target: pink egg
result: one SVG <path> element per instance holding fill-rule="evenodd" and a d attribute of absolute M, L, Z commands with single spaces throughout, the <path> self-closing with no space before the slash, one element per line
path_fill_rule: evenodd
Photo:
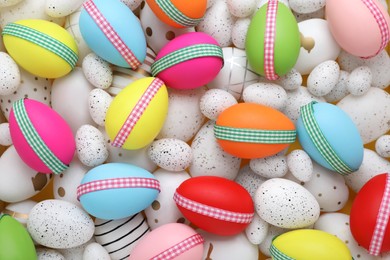
<path fill-rule="evenodd" d="M 203 238 L 189 226 L 179 223 L 170 223 L 159 227 L 143 237 L 131 252 L 129 260 L 138 260 L 161 259 L 189 260 L 190 259 L 201 259 L 203 254 Z"/>
<path fill-rule="evenodd" d="M 326 18 L 328 22 L 330 30 L 338 44 L 346 51 L 353 55 L 365 58 L 373 57 L 386 47 L 389 40 L 390 19 L 388 13 L 378 1 L 374 0 L 326 0 Z"/>
<path fill-rule="evenodd" d="M 24 162 L 33 169 L 42 173 L 59 173 L 66 169 L 74 156 L 75 150 L 75 140 L 71 129 L 65 120 L 55 111 L 48 106 L 35 100 L 29 99 L 21 99 L 14 102 L 9 119 L 9 124 L 12 141 L 19 155 Z"/>
<path fill-rule="evenodd" d="M 223 57 L 222 50 L 216 40 L 207 34 L 200 32 L 190 32 L 177 37 L 165 45 L 160 51 L 156 57 L 155 61 L 152 65 L 152 75 L 158 77 L 164 81 L 168 87 L 178 89 L 192 89 L 203 86 L 211 81 L 217 76 L 223 65 Z"/>

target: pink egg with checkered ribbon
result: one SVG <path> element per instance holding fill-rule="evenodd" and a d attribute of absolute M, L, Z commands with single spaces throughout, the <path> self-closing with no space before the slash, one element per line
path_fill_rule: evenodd
<path fill-rule="evenodd" d="M 142 238 L 131 252 L 129 260 L 139 260 L 143 259 L 158 260 L 173 259 L 178 260 L 201 259 L 203 254 L 203 245 L 204 241 L 203 237 L 188 226 L 180 223 L 169 223 L 153 230 Z"/>

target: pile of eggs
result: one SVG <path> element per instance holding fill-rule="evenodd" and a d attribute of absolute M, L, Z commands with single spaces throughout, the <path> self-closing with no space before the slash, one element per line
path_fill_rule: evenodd
<path fill-rule="evenodd" d="M 390 38 L 390 23 L 387 0 L 205 0 L 191 1 L 169 0 L 13 0 L 0 2 L 0 155 L 0 259 L 78 260 L 155 259 L 271 259 L 390 259 L 390 57 L 386 48 Z"/>

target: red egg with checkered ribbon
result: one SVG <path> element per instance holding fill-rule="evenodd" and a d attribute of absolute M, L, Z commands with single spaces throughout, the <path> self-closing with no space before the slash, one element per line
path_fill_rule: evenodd
<path fill-rule="evenodd" d="M 350 226 L 352 234 L 355 239 L 360 245 L 368 250 L 370 254 L 375 255 L 390 251 L 390 173 L 384 173 L 376 176 L 370 179 L 361 189 L 358 193 L 353 203 L 350 214 Z"/>
<path fill-rule="evenodd" d="M 242 232 L 253 219 L 254 213 L 253 201 L 249 193 L 240 185 L 233 181 L 221 177 L 213 176 L 197 176 L 189 179 L 183 182 L 177 189 L 174 195 L 174 200 L 178 208 L 186 218 L 198 227 L 208 232 L 219 235 L 226 236 L 234 235 Z"/>

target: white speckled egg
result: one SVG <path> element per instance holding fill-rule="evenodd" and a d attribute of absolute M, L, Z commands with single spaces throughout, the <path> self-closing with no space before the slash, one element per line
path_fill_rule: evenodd
<path fill-rule="evenodd" d="M 240 169 L 238 174 L 236 178 L 235 177 L 235 182 L 236 182 L 245 188 L 251 196 L 253 200 L 255 195 L 256 191 L 261 184 L 267 180 L 266 178 L 262 177 L 254 172 L 249 166 L 250 165 L 246 165 Z"/>
<path fill-rule="evenodd" d="M 98 56 L 94 53 L 91 53 L 84 57 L 82 64 L 82 69 L 85 76 L 88 81 L 95 87 L 103 89 L 107 89 L 112 83 L 113 77 L 113 73 L 109 63 L 104 60 Z"/>
<path fill-rule="evenodd" d="M 108 157 L 108 151 L 106 145 L 105 139 L 102 133 L 98 129 L 93 126 L 89 125 L 83 125 L 77 130 L 75 138 L 76 142 L 76 148 L 78 157 L 83 164 L 87 166 L 92 167 L 97 166 L 105 162 Z"/>
<path fill-rule="evenodd" d="M 166 138 L 174 138 L 182 140 L 186 142 L 193 138 L 203 124 L 205 117 L 200 111 L 199 102 L 206 90 L 203 86 L 192 90 L 179 90 L 169 89 L 168 92 L 169 103 L 168 108 L 168 114 L 164 124 L 157 137 L 157 139 Z"/>
<path fill-rule="evenodd" d="M 302 22 L 306 20 L 313 19 L 325 19 L 325 8 L 322 8 L 316 11 L 311 13 L 301 14 L 293 11 L 293 15 L 294 15 L 298 23 Z"/>
<path fill-rule="evenodd" d="M 216 120 L 221 112 L 222 112 L 229 107 L 234 105 L 237 104 L 237 101 L 233 95 L 226 91 L 221 89 L 211 89 L 207 91 L 206 91 L 200 100 L 200 109 L 203 115 L 208 118 L 212 120 Z"/>
<path fill-rule="evenodd" d="M 372 74 L 370 68 L 366 66 L 361 66 L 356 68 L 355 68 L 350 74 L 348 78 L 347 85 L 347 90 L 353 95 L 357 96 L 364 95 L 368 90 L 371 86 L 372 78 Z"/>
<path fill-rule="evenodd" d="M 255 214 L 251 223 L 246 227 L 245 232 L 248 239 L 251 243 L 257 245 L 263 242 L 266 237 L 268 233 L 268 230 L 269 224 L 258 216 L 259 215 L 255 213 Z"/>
<path fill-rule="evenodd" d="M 286 74 L 279 78 L 276 82 L 278 84 L 288 91 L 290 90 L 294 90 L 298 88 L 302 85 L 303 80 L 302 76 L 297 70 L 293 68 Z"/>
<path fill-rule="evenodd" d="M 332 103 L 330 102 L 335 102 L 340 100 L 349 94 L 349 92 L 347 88 L 348 79 L 350 74 L 347 72 L 343 70 L 340 70 L 340 74 L 339 77 L 338 82 L 334 88 L 326 95 L 323 97 L 325 98 L 327 102 Z"/>
<path fill-rule="evenodd" d="M 328 213 L 321 215 L 315 224 L 313 229 L 321 230 L 336 236 L 346 244 L 350 251 L 353 258 L 356 259 L 373 260 L 378 258 L 369 254 L 368 254 L 367 250 L 360 246 L 358 244 L 353 237 L 350 230 L 350 226 L 349 215 L 341 213 Z"/>
<path fill-rule="evenodd" d="M 151 206 L 145 209 L 145 213 L 149 226 L 153 230 L 165 224 L 172 223 L 184 223 L 188 224 L 188 221 L 184 218 L 182 214 L 178 209 L 175 203 L 172 198 L 176 190 L 180 185 L 181 183 L 190 178 L 190 176 L 187 172 L 183 171 L 179 172 L 172 172 L 162 169 L 157 169 L 153 174 L 160 183 L 161 192 L 159 194 L 156 199 L 151 205 Z"/>
<path fill-rule="evenodd" d="M 240 49 L 245 49 L 245 44 L 247 31 L 249 27 L 250 21 L 251 21 L 250 18 L 239 18 L 234 24 L 232 30 L 232 41 L 234 46 Z"/>
<path fill-rule="evenodd" d="M 196 135 L 192 142 L 191 146 L 193 153 L 193 158 L 189 170 L 192 177 L 199 176 L 215 176 L 224 177 L 231 180 L 237 176 L 240 167 L 241 159 L 233 156 L 223 151 L 219 144 L 218 144 L 214 135 L 214 126 L 215 122 L 210 120 L 205 124 L 203 126 Z"/>
<path fill-rule="evenodd" d="M 27 227 L 30 234 L 35 241 L 40 244 L 52 248 L 69 248 L 81 245 L 89 240 L 93 236 L 94 230 L 94 224 L 90 216 L 81 209 L 73 204 L 65 201 L 60 200 L 48 199 L 40 202 L 34 206 L 30 212 Z"/>
<path fill-rule="evenodd" d="M 7 95 L 11 94 L 15 91 L 16 91 L 19 86 L 21 83 L 21 78 L 19 68 L 15 62 L 8 54 L 4 52 L 0 52 L 0 95 Z"/>
<path fill-rule="evenodd" d="M 368 181 L 375 176 L 383 173 L 390 172 L 390 162 L 383 158 L 373 151 L 369 149 L 364 149 L 363 161 L 361 165 L 358 170 L 344 177 L 348 186 L 357 193 L 363 186 Z"/>
<path fill-rule="evenodd" d="M 132 11 L 135 11 L 143 2 L 144 4 L 143 0 L 121 0 L 121 2 L 128 6 Z"/>
<path fill-rule="evenodd" d="M 326 2 L 326 0 L 289 0 L 289 4 L 291 9 L 298 13 L 311 13 L 317 11 L 325 6 Z"/>
<path fill-rule="evenodd" d="M 338 102 L 336 105 L 349 115 L 352 120 L 358 129 L 364 144 L 366 144 L 375 140 L 390 130 L 390 94 L 379 88 L 369 88 L 369 89 L 365 95 L 360 96 L 348 95 Z"/>
<path fill-rule="evenodd" d="M 390 135 L 382 135 L 384 136 L 379 137 L 376 142 L 375 145 L 375 149 L 378 155 L 379 155 L 382 157 L 389 158 L 390 156 Z"/>
<path fill-rule="evenodd" d="M 311 159 L 307 153 L 303 150 L 299 149 L 298 149 L 291 151 L 287 156 L 287 165 L 290 172 L 295 177 L 300 181 L 305 182 L 309 181 L 311 179 L 313 172 L 313 165 Z"/>
<path fill-rule="evenodd" d="M 269 250 L 273 239 L 277 236 L 289 231 L 289 229 L 285 229 L 271 225 L 269 225 L 268 232 L 267 236 L 259 246 L 260 251 L 265 255 L 267 256 L 271 256 Z"/>
<path fill-rule="evenodd" d="M 314 223 L 318 219 L 320 212 L 320 206 L 312 194 L 302 186 L 292 181 L 279 178 L 274 178 L 266 181 L 260 186 L 256 192 L 255 199 L 255 207 L 257 212 L 262 219 L 273 225 L 284 228 L 299 228 L 308 226 Z"/>
<path fill-rule="evenodd" d="M 85 249 L 83 255 L 83 260 L 111 260 L 111 259 L 106 249 L 99 244 L 95 242 L 94 243 L 90 243 Z"/>
<path fill-rule="evenodd" d="M 89 104 L 89 112 L 91 117 L 96 124 L 100 126 L 104 126 L 105 124 L 105 119 L 108 108 L 110 105 L 113 99 L 107 92 L 101 89 L 93 89 L 89 94 L 88 102 Z"/>
<path fill-rule="evenodd" d="M 10 215 L 18 221 L 25 226 L 26 226 L 30 211 L 36 204 L 38 203 L 32 200 L 24 200 L 24 201 L 13 203 L 8 204 L 5 208 L 1 213 Z"/>
<path fill-rule="evenodd" d="M 75 11 L 81 6 L 84 1 L 85 0 L 46 0 L 45 3 L 45 11 L 49 16 L 58 18 L 59 17 L 64 17 L 69 15 Z"/>
<path fill-rule="evenodd" d="M 286 156 L 284 155 L 273 155 L 275 156 L 270 156 L 263 158 L 261 158 L 251 159 L 249 163 L 251 169 L 257 174 L 265 178 L 278 178 L 282 177 L 286 174 L 288 170 Z"/>
<path fill-rule="evenodd" d="M 323 62 L 316 66 L 311 72 L 308 77 L 307 82 L 307 87 L 309 92 L 316 96 L 323 96 L 329 93 L 336 85 L 338 81 L 340 72 L 340 68 L 336 61 L 331 60 Z"/>
<path fill-rule="evenodd" d="M 12 141 L 9 128 L 9 123 L 1 123 L 0 126 L 0 145 L 4 146 L 8 146 L 12 145 Z"/>
<path fill-rule="evenodd" d="M 37 248 L 37 254 L 38 260 L 66 260 L 64 256 L 60 253 L 57 251 L 53 249 L 45 248 Z"/>
<path fill-rule="evenodd" d="M 228 7 L 230 12 L 233 16 L 241 18 L 251 16 L 254 12 L 256 9 L 257 0 L 227 0 Z"/>
<path fill-rule="evenodd" d="M 59 252 L 64 256 L 66 260 L 78 260 L 82 259 L 85 248 L 90 244 L 95 242 L 94 238 L 92 237 L 89 241 L 79 246 L 74 247 L 70 248 L 62 249 L 58 249 Z"/>
<path fill-rule="evenodd" d="M 229 10 L 228 4 L 224 1 L 217 1 L 208 9 L 207 9 L 202 21 L 197 25 L 196 30 L 202 32 L 206 33 L 213 37 L 217 41 L 221 47 L 226 47 L 231 46 L 232 42 L 231 37 L 232 28 L 235 20 L 231 14 Z"/>
<path fill-rule="evenodd" d="M 278 85 L 273 83 L 254 83 L 245 88 L 243 92 L 243 98 L 244 102 L 250 103 L 254 103 L 263 105 L 271 107 L 278 110 L 282 110 L 285 107 L 287 99 L 287 94 L 285 89 Z"/>

